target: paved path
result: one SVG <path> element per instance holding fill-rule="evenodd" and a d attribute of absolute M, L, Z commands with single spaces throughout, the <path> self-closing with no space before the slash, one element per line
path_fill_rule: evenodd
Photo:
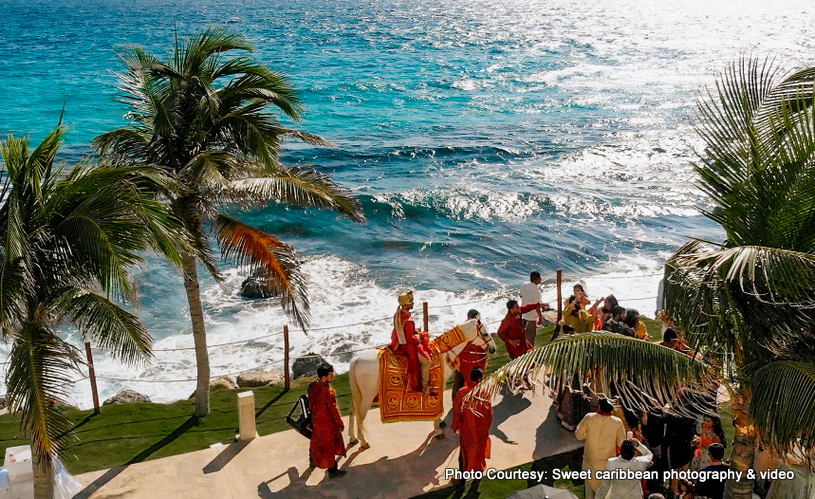
<path fill-rule="evenodd" d="M 76 498 L 146 498 L 239 498 L 244 499 L 280 497 L 370 498 L 375 497 L 407 498 L 450 484 L 444 476 L 444 469 L 457 467 L 458 439 L 449 428 L 445 429 L 448 438 L 441 440 L 432 438 L 433 428 L 430 422 L 381 424 L 378 408 L 369 412 L 366 421 L 367 438 L 372 448 L 362 451 L 358 445 L 349 448 L 347 456 L 339 465 L 349 473 L 343 478 L 329 480 L 324 469 L 308 469 L 308 441 L 293 430 L 273 434 L 255 439 L 247 443 L 219 444 L 205 450 L 139 463 L 126 467 L 83 474 L 76 477 L 87 488 Z M 551 399 L 543 394 L 507 395 L 494 401 L 494 422 L 491 430 L 492 456 L 486 465 L 500 470 L 527 463 L 540 458 L 573 450 L 583 445 L 559 425 Z M 450 422 L 450 391 L 445 396 L 446 421 Z"/>

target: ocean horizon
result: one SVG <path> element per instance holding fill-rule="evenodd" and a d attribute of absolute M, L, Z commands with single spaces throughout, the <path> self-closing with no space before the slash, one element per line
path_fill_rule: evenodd
<path fill-rule="evenodd" d="M 224 26 L 246 37 L 255 46 L 255 58 L 290 77 L 307 108 L 301 125 L 287 124 L 324 137 L 335 145 L 324 149 L 288 141 L 282 158 L 285 164 L 310 164 L 352 190 L 362 203 L 368 223 L 360 226 L 329 212 L 278 206 L 249 210 L 225 207 L 226 212 L 281 238 L 300 251 L 309 285 L 313 321 L 308 335 L 291 326 L 292 358 L 312 352 L 322 354 L 344 372 L 351 357 L 340 353 L 389 342 L 397 295 L 409 288 L 430 306 L 430 333 L 439 333 L 465 320 L 468 309 L 477 308 L 494 333 L 508 298 L 537 270 L 544 275 L 543 296 L 555 306 L 554 271 L 564 269 L 564 295 L 579 281 L 592 299 L 614 293 L 623 305 L 652 318 L 663 261 L 692 237 L 723 240 L 721 228 L 700 213 L 711 205 L 695 186 L 694 164 L 703 146 L 691 126 L 697 97 L 732 60 L 747 56 L 772 57 L 785 69 L 811 65 L 815 51 L 815 12 L 807 2 L 702 2 L 479 0 L 452 3 L 435 0 L 329 1 L 306 3 L 284 0 L 258 0 L 239 4 L 222 0 L 50 1 L 4 0 L 6 18 L 0 33 L 0 135 L 28 135 L 34 144 L 56 126 L 64 105 L 67 134 L 60 158 L 70 164 L 92 155 L 92 138 L 127 123 L 117 97 L 118 52 L 128 45 L 140 45 L 162 57 L 169 56 L 176 33 L 182 40 L 208 26 Z M 94 353 L 102 399 L 128 387 L 161 402 L 188 398 L 195 385 L 195 364 L 186 298 L 180 272 L 156 256 L 135 273 L 141 291 L 137 311 L 155 340 L 156 357 L 150 365 L 128 368 L 115 363 L 102 350 Z M 209 345 L 212 375 L 229 374 L 257 367 L 278 368 L 284 353 L 280 333 L 287 320 L 275 300 L 248 301 L 237 294 L 247 271 L 223 261 L 227 282 L 219 287 L 201 271 Z M 84 381 L 74 384 L 70 400 L 83 409 L 91 406 L 90 387 Z M 0 362 L 6 358 L 9 345 L 0 345 Z M 76 332 L 64 332 L 79 347 Z"/>

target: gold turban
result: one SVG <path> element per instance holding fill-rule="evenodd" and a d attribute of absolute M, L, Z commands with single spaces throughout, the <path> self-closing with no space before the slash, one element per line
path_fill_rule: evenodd
<path fill-rule="evenodd" d="M 404 294 L 399 296 L 398 299 L 399 305 L 403 305 L 410 304 L 414 303 L 414 300 L 412 291 L 409 291 Z"/>

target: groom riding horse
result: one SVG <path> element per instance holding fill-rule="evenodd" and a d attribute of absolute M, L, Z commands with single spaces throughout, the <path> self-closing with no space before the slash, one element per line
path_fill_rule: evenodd
<path fill-rule="evenodd" d="M 431 356 L 428 332 L 417 332 L 410 311 L 414 304 L 413 293 L 410 291 L 398 297 L 399 306 L 394 316 L 394 329 L 392 333 L 391 351 L 398 355 L 408 356 L 409 375 L 410 385 L 414 391 L 421 391 L 426 394 L 438 395 L 435 393 L 431 393 L 429 385 Z M 419 376 L 421 371 L 421 383 Z"/>

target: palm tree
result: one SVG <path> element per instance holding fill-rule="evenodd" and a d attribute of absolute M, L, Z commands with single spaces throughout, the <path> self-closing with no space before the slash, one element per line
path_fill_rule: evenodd
<path fill-rule="evenodd" d="M 281 297 L 282 307 L 305 331 L 310 319 L 307 290 L 294 248 L 276 238 L 217 211 L 224 204 L 267 204 L 271 202 L 332 209 L 353 220 L 364 222 L 361 206 L 349 191 L 309 166 L 286 167 L 278 159 L 282 139 L 289 136 L 318 146 L 328 143 L 317 136 L 283 127 L 271 108 L 276 108 L 297 123 L 303 109 L 293 88 L 283 76 L 264 67 L 248 55 L 227 58 L 223 54 L 233 51 L 251 52 L 252 48 L 242 37 L 219 28 L 205 30 L 182 46 L 176 39 L 174 53 L 166 63 L 140 48 L 131 48 L 121 56 L 127 70 L 121 76 L 122 102 L 126 104 L 132 125 L 99 136 L 93 141 L 96 149 L 115 164 L 155 165 L 177 182 L 179 188 L 160 192 L 161 197 L 181 220 L 196 250 L 183 254 L 183 276 L 190 309 L 197 364 L 196 416 L 201 418 L 209 412 L 209 364 L 196 261 L 201 261 L 218 283 L 223 280 L 209 247 L 208 228 L 213 230 L 224 257 L 236 257 L 237 263 L 264 272 L 268 294 Z"/>
<path fill-rule="evenodd" d="M 70 434 L 71 424 L 60 409 L 71 385 L 69 375 L 79 372 L 80 358 L 76 349 L 57 334 L 57 327 L 68 322 L 76 326 L 84 337 L 93 339 L 120 361 L 130 364 L 143 363 L 151 357 L 151 337 L 139 319 L 119 306 L 117 301 L 133 301 L 136 290 L 129 277 L 128 268 L 143 261 L 138 252 L 160 246 L 172 257 L 178 259 L 171 242 L 178 237 L 164 207 L 148 194 L 159 185 L 170 187 L 154 170 L 78 164 L 68 173 L 54 162 L 65 129 L 59 127 L 48 135 L 36 149 L 30 152 L 27 138 L 19 139 L 12 136 L 0 144 L 4 164 L 0 189 L 0 325 L 4 340 L 11 345 L 6 381 L 10 408 L 21 414 L 23 430 L 31 436 L 36 498 L 53 498 L 53 460 L 63 448 L 63 443 Z M 148 239 L 158 235 L 163 240 Z"/>
<path fill-rule="evenodd" d="M 745 472 L 752 467 L 757 443 L 764 444 L 783 456 L 792 451 L 810 449 L 815 441 L 815 356 L 815 216 L 815 119 L 812 110 L 815 94 L 815 67 L 781 77 L 772 63 L 746 59 L 732 64 L 717 83 L 716 89 L 699 98 L 696 129 L 706 145 L 700 164 L 695 165 L 701 189 L 707 193 L 716 208 L 703 213 L 721 225 L 726 235 L 724 243 L 693 241 L 680 248 L 665 264 L 666 309 L 692 348 L 704 355 L 705 362 L 667 352 L 669 348 L 597 333 L 555 341 L 514 361 L 492 375 L 483 388 L 495 391 L 504 382 L 534 363 L 537 373 L 549 373 L 554 381 L 571 380 L 572 372 L 584 379 L 599 379 L 604 390 L 629 391 L 626 404 L 644 409 L 656 408 L 677 394 L 685 401 L 687 390 L 708 390 L 720 383 L 730 391 L 736 431 L 730 467 Z M 753 478 L 729 484 L 729 497 L 748 498 L 752 496 Z"/>

